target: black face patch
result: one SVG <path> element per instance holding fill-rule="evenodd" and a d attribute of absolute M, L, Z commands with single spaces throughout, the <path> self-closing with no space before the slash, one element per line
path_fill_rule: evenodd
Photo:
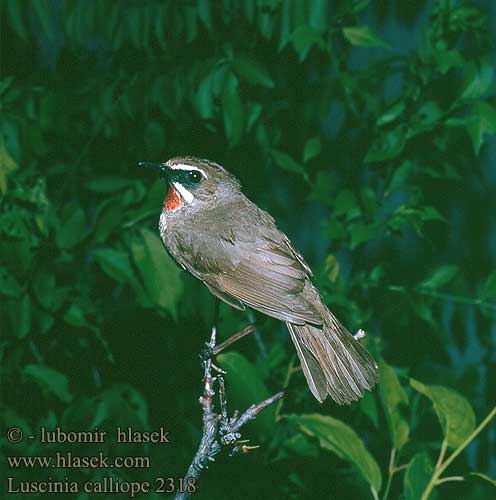
<path fill-rule="evenodd" d="M 171 175 L 171 179 L 178 182 L 186 188 L 189 189 L 193 189 L 202 183 L 205 178 L 201 172 L 197 170 L 174 170 Z"/>

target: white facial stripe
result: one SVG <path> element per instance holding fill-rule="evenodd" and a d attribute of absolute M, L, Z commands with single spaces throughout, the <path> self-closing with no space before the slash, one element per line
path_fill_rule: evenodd
<path fill-rule="evenodd" d="M 189 204 L 194 200 L 194 195 L 189 191 L 181 184 L 178 182 L 173 182 L 172 184 L 186 202 Z"/>
<path fill-rule="evenodd" d="M 192 170 L 200 172 L 206 179 L 207 177 L 205 171 L 197 167 L 189 165 L 183 164 L 179 164 L 175 165 L 171 165 L 169 168 L 173 170 L 185 170 L 189 171 Z"/>

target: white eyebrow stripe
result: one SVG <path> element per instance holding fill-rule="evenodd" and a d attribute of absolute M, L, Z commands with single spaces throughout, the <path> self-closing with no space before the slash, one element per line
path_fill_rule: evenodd
<path fill-rule="evenodd" d="M 194 195 L 183 186 L 183 185 L 176 181 L 172 183 L 173 185 L 186 202 L 189 204 L 194 200 Z"/>
<path fill-rule="evenodd" d="M 197 167 L 189 165 L 183 164 L 175 164 L 177 165 L 173 165 L 169 166 L 170 169 L 175 170 L 185 170 L 189 171 L 192 170 L 200 172 L 206 179 L 207 177 L 205 171 Z"/>

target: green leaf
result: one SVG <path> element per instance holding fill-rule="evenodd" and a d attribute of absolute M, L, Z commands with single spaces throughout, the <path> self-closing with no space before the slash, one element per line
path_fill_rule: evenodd
<path fill-rule="evenodd" d="M 412 121 L 420 131 L 424 131 L 428 128 L 432 128 L 431 126 L 438 122 L 444 113 L 437 102 L 430 100 L 424 103 L 418 110 L 412 119 Z"/>
<path fill-rule="evenodd" d="M 310 27 L 321 33 L 325 33 L 328 28 L 328 12 L 330 7 L 330 3 L 326 0 L 313 0 L 310 5 L 309 9 L 309 13 L 308 22 Z"/>
<path fill-rule="evenodd" d="M 212 18 L 212 7 L 211 0 L 198 0 L 198 13 L 199 17 L 207 29 L 208 31 L 212 31 L 213 27 Z"/>
<path fill-rule="evenodd" d="M 347 239 L 348 234 L 344 225 L 340 221 L 332 217 L 324 222 L 323 227 L 325 233 L 328 238 L 332 239 Z"/>
<path fill-rule="evenodd" d="M 54 274 L 43 269 L 39 269 L 36 273 L 33 279 L 33 291 L 38 301 L 45 309 L 52 310 L 55 304 L 55 298 L 56 283 Z"/>
<path fill-rule="evenodd" d="M 429 276 L 419 284 L 419 287 L 426 288 L 434 289 L 438 289 L 448 284 L 457 274 L 459 270 L 458 266 L 454 265 L 444 265 L 433 270 Z"/>
<path fill-rule="evenodd" d="M 433 52 L 433 56 L 440 70 L 441 74 L 446 74 L 451 68 L 460 67 L 465 64 L 465 60 L 458 50 L 454 50 L 438 49 Z"/>
<path fill-rule="evenodd" d="M 18 168 L 18 165 L 13 158 L 9 152 L 6 148 L 3 137 L 0 134 L 0 193 L 4 195 L 7 191 L 7 179 L 10 174 Z"/>
<path fill-rule="evenodd" d="M 251 362 L 238 352 L 231 351 L 217 356 L 217 361 L 221 368 L 227 372 L 225 376 L 226 386 L 228 391 L 227 400 L 233 404 L 235 408 L 242 410 L 260 402 L 271 396 L 262 379 L 259 371 Z M 268 433 L 274 429 L 275 423 L 275 406 L 273 405 L 266 409 L 250 424 L 259 429 L 259 431 Z"/>
<path fill-rule="evenodd" d="M 34 9 L 42 27 L 43 31 L 47 37 L 51 40 L 55 37 L 55 33 L 53 25 L 52 13 L 54 12 L 52 8 L 48 5 L 47 0 L 38 0 L 31 3 L 31 7 Z"/>
<path fill-rule="evenodd" d="M 495 269 L 487 278 L 483 287 L 483 291 L 482 293 L 484 298 L 492 298 L 496 297 L 496 271 Z"/>
<path fill-rule="evenodd" d="M 107 248 L 105 249 L 94 250 L 93 255 L 96 261 L 105 273 L 117 281 L 129 282 L 133 281 L 134 277 L 129 257 L 126 251 Z"/>
<path fill-rule="evenodd" d="M 351 10 L 355 14 L 360 12 L 366 8 L 371 2 L 373 0 L 355 0 L 351 3 L 353 3 Z"/>
<path fill-rule="evenodd" d="M 380 380 L 379 389 L 387 420 L 393 448 L 399 450 L 405 445 L 409 438 L 409 424 L 403 413 L 409 402 L 408 397 L 404 389 L 401 385 L 393 368 L 382 360 L 379 364 L 380 370 Z"/>
<path fill-rule="evenodd" d="M 360 214 L 359 206 L 356 197 L 352 191 L 347 189 L 345 189 L 340 191 L 335 199 L 334 204 L 334 215 L 336 216 L 353 214 L 354 215 Z"/>
<path fill-rule="evenodd" d="M 29 270 L 32 263 L 33 254 L 30 242 L 28 239 L 27 235 L 22 235 L 20 239 L 8 238 L 3 237 L 2 235 L 0 249 L 0 259 L 10 273 L 18 277 L 24 277 Z M 9 230 L 4 226 L 3 229 L 5 233 Z M 12 228 L 12 232 L 16 231 L 16 229 Z"/>
<path fill-rule="evenodd" d="M 239 143 L 244 127 L 244 113 L 243 104 L 240 97 L 238 89 L 238 81 L 234 74 L 228 73 L 225 80 L 221 98 L 224 122 L 225 133 L 231 147 L 235 146 Z"/>
<path fill-rule="evenodd" d="M 420 452 L 415 455 L 409 465 L 405 473 L 403 484 L 403 496 L 404 500 L 420 500 L 425 489 L 431 478 L 434 471 L 434 468 L 430 458 L 427 452 Z M 430 498 L 433 498 L 432 494 Z"/>
<path fill-rule="evenodd" d="M 182 292 L 182 282 L 180 276 L 181 271 L 166 251 L 160 238 L 153 232 L 147 229 L 143 228 L 140 232 L 141 237 L 135 236 L 131 242 L 131 249 L 134 261 L 140 272 L 149 296 L 154 303 L 168 311 L 175 318 L 176 316 L 177 304 Z"/>
<path fill-rule="evenodd" d="M 185 5 L 183 12 L 183 18 L 185 23 L 186 35 L 186 43 L 190 43 L 197 37 L 198 31 L 198 15 L 197 8 L 192 5 Z M 150 23 L 144 22 L 145 26 Z"/>
<path fill-rule="evenodd" d="M 390 45 L 385 42 L 381 39 L 367 26 L 352 26 L 342 28 L 344 37 L 349 41 L 352 45 L 366 48 L 375 47 L 391 48 Z"/>
<path fill-rule="evenodd" d="M 335 283 L 338 278 L 340 270 L 340 266 L 338 261 L 333 254 L 330 254 L 326 257 L 324 265 L 323 274 L 331 283 Z"/>
<path fill-rule="evenodd" d="M 475 428 L 475 414 L 469 402 L 461 395 L 452 389 L 443 386 L 435 385 L 427 386 L 416 380 L 410 378 L 410 383 L 413 388 L 426 396 L 432 401 L 434 409 L 443 430 L 444 438 L 449 446 L 455 448 L 461 444 Z"/>
<path fill-rule="evenodd" d="M 304 147 L 303 158 L 303 162 L 306 163 L 320 154 L 322 148 L 320 138 L 317 136 L 311 138 L 307 140 Z"/>
<path fill-rule="evenodd" d="M 421 209 L 419 213 L 421 220 L 426 221 L 438 221 L 447 222 L 446 218 L 435 208 L 431 206 L 426 206 Z"/>
<path fill-rule="evenodd" d="M 315 45 L 319 47 L 324 51 L 326 47 L 322 35 L 317 31 L 306 25 L 303 25 L 296 28 L 290 37 L 290 39 L 296 52 L 298 53 L 300 61 L 304 61 L 310 49 Z"/>
<path fill-rule="evenodd" d="M 366 391 L 362 397 L 359 402 L 360 409 L 372 422 L 376 429 L 379 429 L 379 416 L 378 407 L 375 396 L 371 392 Z"/>
<path fill-rule="evenodd" d="M 248 105 L 247 118 L 247 131 L 250 131 L 256 122 L 259 118 L 261 114 L 263 109 L 261 104 L 257 102 L 255 103 L 251 103 Z"/>
<path fill-rule="evenodd" d="M 5 268 L 0 268 L 0 294 L 9 297 L 18 298 L 20 295 L 22 290 L 21 287 L 13 275 L 8 272 Z"/>
<path fill-rule="evenodd" d="M 121 221 L 124 215 L 124 208 L 120 198 L 114 198 L 106 201 L 97 209 L 97 216 L 93 236 L 95 242 L 104 242 L 114 230 L 122 230 Z"/>
<path fill-rule="evenodd" d="M 475 154 L 478 155 L 484 139 L 484 134 L 496 134 L 496 109 L 485 101 L 477 101 L 473 106 L 475 113 L 475 115 L 468 118 L 466 122 L 466 127 L 472 142 Z"/>
<path fill-rule="evenodd" d="M 375 216 L 379 207 L 377 197 L 375 190 L 368 186 L 363 186 L 360 190 L 360 195 L 362 203 L 364 213 L 368 215 L 373 219 Z"/>
<path fill-rule="evenodd" d="M 321 447 L 331 451 L 341 458 L 348 461 L 353 464 L 376 493 L 380 490 L 382 482 L 382 476 L 378 465 L 374 458 L 366 448 L 363 442 L 351 427 L 339 420 L 329 416 L 318 414 L 306 414 L 301 415 L 293 415 L 289 416 L 290 421 L 296 425 L 305 433 L 318 439 Z"/>
<path fill-rule="evenodd" d="M 417 301 L 412 301 L 412 306 L 414 310 L 416 315 L 428 323 L 432 328 L 432 329 L 436 329 L 438 326 L 434 317 L 433 313 L 432 304 L 428 303 L 426 305 L 426 300 L 424 297 L 420 297 Z"/>
<path fill-rule="evenodd" d="M 146 125 L 144 132 L 144 141 L 147 154 L 150 154 L 151 157 L 158 157 L 162 152 L 165 148 L 166 144 L 166 138 L 164 128 L 159 122 L 154 120 L 150 120 Z"/>
<path fill-rule="evenodd" d="M 348 227 L 348 232 L 351 238 L 350 247 L 352 250 L 361 244 L 371 240 L 377 236 L 378 232 L 378 227 L 372 223 L 372 225 L 361 222 L 356 223 L 352 224 Z"/>
<path fill-rule="evenodd" d="M 32 380 L 39 385 L 43 391 L 53 394 L 64 403 L 68 403 L 72 401 L 73 397 L 69 389 L 68 381 L 66 376 L 60 372 L 40 364 L 30 364 L 25 366 L 22 373 L 28 379 Z"/>
<path fill-rule="evenodd" d="M 406 130 L 404 126 L 400 125 L 394 129 L 382 132 L 377 139 L 373 141 L 365 157 L 365 162 L 378 162 L 392 159 L 400 155 L 405 147 L 407 140 Z"/>
<path fill-rule="evenodd" d="M 280 34 L 278 48 L 279 53 L 290 41 L 292 23 L 291 16 L 291 8 L 292 6 L 290 2 L 282 2 L 281 15 L 280 28 L 279 30 Z M 245 2 L 246 4 L 251 2 Z"/>
<path fill-rule="evenodd" d="M 244 53 L 241 54 L 237 54 L 233 62 L 233 68 L 240 78 L 253 85 L 260 85 L 269 88 L 274 88 L 274 83 L 269 73 L 265 67 L 251 55 Z"/>
<path fill-rule="evenodd" d="M 0 96 L 6 91 L 10 88 L 15 79 L 16 78 L 12 75 L 9 76 L 4 78 L 0 80 Z"/>
<path fill-rule="evenodd" d="M 84 213 L 82 209 L 74 204 L 70 207 L 66 207 L 66 212 L 69 211 L 68 215 L 62 222 L 57 232 L 56 237 L 57 246 L 62 249 L 70 249 L 79 243 L 88 233 L 86 226 L 86 222 Z"/>
<path fill-rule="evenodd" d="M 461 98 L 466 99 L 476 99 L 484 96 L 490 88 L 494 73 L 494 68 L 490 57 L 485 57 L 476 62 L 470 62 L 467 66 L 464 83 L 462 89 Z"/>
<path fill-rule="evenodd" d="M 73 302 L 65 313 L 63 318 L 65 322 L 72 326 L 80 328 L 85 327 L 92 329 L 93 327 L 86 317 L 85 311 L 83 309 L 80 304 Z"/>
<path fill-rule="evenodd" d="M 480 478 L 487 482 L 488 482 L 494 487 L 496 487 L 496 479 L 490 477 L 482 473 L 478 472 L 471 472 L 470 475 L 471 476 L 479 477 Z"/>
<path fill-rule="evenodd" d="M 33 318 L 36 323 L 36 331 L 42 334 L 46 333 L 51 329 L 54 324 L 54 319 L 53 315 L 35 306 L 33 309 Z"/>
<path fill-rule="evenodd" d="M 303 434 L 299 433 L 284 441 L 282 449 L 277 458 L 282 459 L 288 457 L 293 457 L 295 456 L 303 458 L 309 458 L 314 460 L 318 460 L 320 451 L 318 445 Z"/>
<path fill-rule="evenodd" d="M 28 9 L 25 9 L 18 0 L 7 0 L 6 5 L 9 23 L 17 34 L 24 40 L 26 40 L 28 36 L 28 33 L 25 26 L 26 22 L 24 18 L 28 13 Z"/>
<path fill-rule="evenodd" d="M 302 175 L 305 180 L 308 181 L 308 175 L 303 166 L 299 163 L 295 161 L 292 157 L 285 153 L 281 151 L 275 149 L 271 149 L 270 153 L 275 163 L 282 169 Z"/>
<path fill-rule="evenodd" d="M 31 329 L 31 303 L 29 295 L 25 294 L 22 298 L 15 300 L 10 300 L 8 303 L 8 313 L 12 329 L 15 335 L 19 338 L 25 338 Z"/>
<path fill-rule="evenodd" d="M 214 71 L 205 77 L 201 82 L 194 96 L 194 103 L 199 114 L 204 119 L 210 119 L 214 117 L 215 105 L 215 97 L 213 89 L 213 86 L 215 75 Z"/>
<path fill-rule="evenodd" d="M 402 114 L 406 107 L 405 100 L 402 99 L 392 105 L 377 118 L 376 123 L 378 126 L 382 126 L 388 124 L 392 122 Z"/>

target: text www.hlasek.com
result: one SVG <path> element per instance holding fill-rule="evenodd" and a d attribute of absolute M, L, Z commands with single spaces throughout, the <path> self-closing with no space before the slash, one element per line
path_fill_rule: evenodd
<path fill-rule="evenodd" d="M 23 468 L 106 468 L 113 469 L 150 468 L 150 461 L 148 457 L 140 456 L 117 456 L 112 458 L 107 456 L 100 452 L 92 456 L 78 456 L 74 455 L 70 452 L 64 453 L 57 452 L 54 456 L 8 456 L 7 461 L 10 467 L 18 469 Z"/>

